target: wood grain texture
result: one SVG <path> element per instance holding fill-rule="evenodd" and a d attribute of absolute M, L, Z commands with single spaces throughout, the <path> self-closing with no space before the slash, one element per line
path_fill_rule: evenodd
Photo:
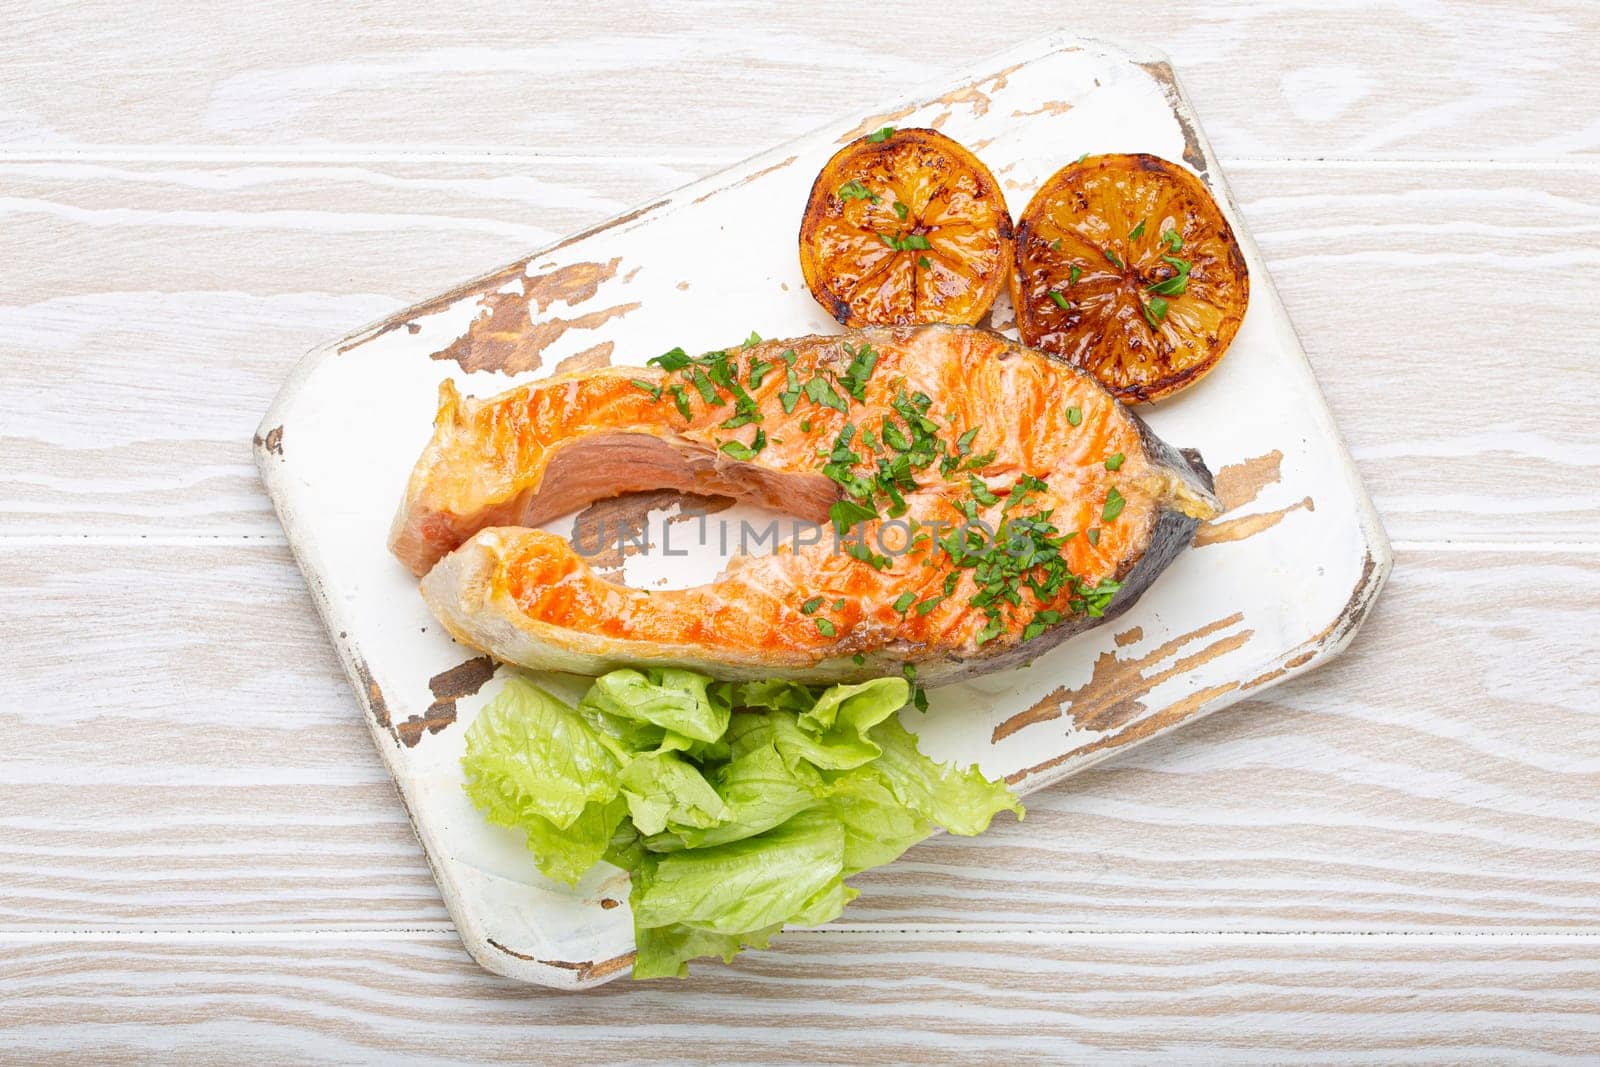
<path fill-rule="evenodd" d="M 882 929 L 925 923 L 952 930 L 998 924 L 1077 930 L 1591 930 L 1600 919 L 1600 719 L 1593 714 L 1600 669 L 1592 654 L 1600 556 L 1401 553 L 1389 588 L 1352 648 L 1327 667 L 1031 797 L 1026 823 L 1002 820 L 980 839 L 935 838 L 890 867 L 864 876 L 847 921 Z M 0 753 L 0 924 L 37 928 L 305 926 L 358 927 L 439 923 L 447 917 L 286 549 L 277 546 L 105 544 L 10 546 L 0 540 L 0 584 L 13 608 L 0 623 L 0 673 L 23 698 L 0 709 L 0 732 L 26 741 Z"/>
<path fill-rule="evenodd" d="M 98 1 L 33 5 L 11 17 L 0 51 L 0 141 L 57 153 L 82 145 L 228 145 L 392 150 L 483 145 L 598 156 L 680 154 L 724 164 L 816 127 L 866 101 L 890 100 L 1027 39 L 1058 30 L 1156 45 L 1170 54 L 1195 100 L 1220 157 L 1548 158 L 1600 150 L 1600 120 L 1572 79 L 1589 68 L 1589 45 L 1600 32 L 1600 12 L 1588 0 L 1381 2 L 1353 6 L 1181 3 L 1135 5 L 1093 0 L 1066 9 L 1038 0 L 989 5 L 980 14 L 930 13 L 925 4 L 887 0 L 867 15 L 849 0 L 783 5 L 624 2 L 602 6 L 545 4 L 523 18 L 482 0 L 433 9 L 398 0 L 364 6 L 359 19 L 307 0 L 255 7 L 229 6 L 226 19 L 204 6 L 161 3 L 130 19 L 123 7 Z"/>
<path fill-rule="evenodd" d="M 978 933 L 940 939 L 910 931 L 875 935 L 790 932 L 771 949 L 677 983 L 614 983 L 580 996 L 523 986 L 481 973 L 449 934 L 37 940 L 0 941 L 0 983 L 7 989 L 6 1054 L 60 1063 L 207 1059 L 225 1048 L 230 1061 L 479 1063 L 484 1061 L 869 1063 L 1188 1062 L 1591 1062 L 1593 1015 L 1600 1010 L 1600 941 L 1593 937 L 1012 935 Z"/>
<path fill-rule="evenodd" d="M 282 539 L 250 464 L 248 443 L 256 422 L 297 357 L 310 347 L 525 252 L 551 235 L 584 226 L 690 179 L 692 172 L 647 162 L 543 167 L 523 180 L 494 165 L 332 165 L 0 164 L 11 247 L 31 269 L 0 273 L 0 374 L 18 384 L 0 395 L 0 513 L 11 533 L 247 534 Z M 1324 165 L 1239 167 L 1229 172 L 1236 193 L 1393 539 L 1425 541 L 1595 540 L 1600 523 L 1600 427 L 1586 412 L 1600 389 L 1600 326 L 1570 312 L 1570 279 L 1600 263 L 1600 170 Z M 1516 294 L 1486 314 L 1486 287 Z"/>
<path fill-rule="evenodd" d="M 1598 675 L 1597 326 L 1580 308 L 1600 229 L 1600 136 L 1590 59 L 1600 8 L 1584 0 L 1274 5 L 1001 2 L 960 20 L 922 5 L 548 4 L 510 18 L 501 5 L 369 3 L 354 17 L 312 4 L 123 7 L 93 1 L 12 5 L 0 45 L 0 340 L 0 729 L 0 1061 L 354 1060 L 691 1060 L 1586 1062 L 1600 1040 Z M 481 973 L 462 952 L 253 475 L 248 437 L 293 360 L 313 345 L 779 141 L 1068 22 L 1074 32 L 1157 44 L 1174 57 L 1386 523 L 1401 543 L 1477 542 L 1502 552 L 1406 552 L 1367 629 L 1334 665 L 1035 796 L 1028 821 L 976 840 L 934 840 L 868 879 L 849 921 L 679 985 L 612 985 L 578 998 L 512 985 Z M 861 33 L 866 20 L 917 26 L 916 34 Z"/>

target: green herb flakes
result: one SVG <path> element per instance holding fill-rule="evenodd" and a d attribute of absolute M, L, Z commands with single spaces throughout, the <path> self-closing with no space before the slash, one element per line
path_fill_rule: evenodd
<path fill-rule="evenodd" d="M 873 203 L 878 203 L 881 199 L 878 195 L 873 193 L 859 180 L 851 180 L 839 188 L 838 195 L 841 200 L 868 200 Z"/>
<path fill-rule="evenodd" d="M 1116 519 L 1124 509 L 1126 500 L 1114 485 L 1109 491 L 1102 512 L 1102 522 L 1108 523 Z"/>

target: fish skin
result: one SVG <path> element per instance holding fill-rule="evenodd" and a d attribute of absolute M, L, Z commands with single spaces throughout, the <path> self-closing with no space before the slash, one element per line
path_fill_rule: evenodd
<path fill-rule="evenodd" d="M 1100 618 L 1070 613 L 1030 641 L 1018 640 L 1025 617 L 982 646 L 971 638 L 982 618 L 965 605 L 970 579 L 925 620 L 884 611 L 897 589 L 929 590 L 929 580 L 899 561 L 882 574 L 857 561 L 804 552 L 736 559 L 714 583 L 694 589 L 645 593 L 598 579 L 562 538 L 525 527 L 569 513 L 598 496 L 657 487 L 742 497 L 818 520 L 838 493 L 835 484 L 815 473 L 810 440 L 795 448 L 771 446 L 750 463 L 732 462 L 714 447 L 724 409 L 696 407 L 693 421 L 673 429 L 640 400 L 596 379 L 600 374 L 666 381 L 660 371 L 625 368 L 541 382 L 483 401 L 462 401 L 446 390 L 434 441 L 423 455 L 395 524 L 391 547 L 423 577 L 421 594 L 454 637 L 503 661 L 535 668 L 594 674 L 622 666 L 682 666 L 732 680 L 782 675 L 816 684 L 854 681 L 895 673 L 914 663 L 921 684 L 936 685 L 1018 666 L 1125 611 L 1191 541 L 1198 522 L 1218 512 L 1210 474 L 1198 457 L 1170 447 L 1087 375 L 986 331 L 955 326 L 873 329 L 845 335 L 765 343 L 750 351 L 765 360 L 790 347 L 818 365 L 838 364 L 840 342 L 869 342 L 897 372 L 953 374 L 929 415 L 951 414 L 950 439 L 967 427 L 952 424 L 958 408 L 1014 415 L 998 461 L 981 473 L 1000 482 L 1034 458 L 1054 456 L 1060 478 L 1128 486 L 1124 526 L 1105 524 L 1099 551 L 1069 540 L 1073 570 L 1087 580 L 1113 576 L 1123 584 Z M 571 454 L 632 456 L 636 462 L 569 464 L 584 473 L 553 478 L 552 448 L 503 447 L 514 413 L 539 407 L 541 389 L 569 400 L 597 389 L 603 414 L 569 436 L 585 445 Z M 1085 411 L 1084 425 L 1126 453 L 1124 477 L 1110 477 L 1082 460 L 1067 462 L 1074 442 L 1028 431 L 1033 424 L 1064 428 L 1055 409 L 1070 399 Z M 855 596 L 833 639 L 824 639 L 796 605 L 813 592 L 833 595 Z M 769 406 L 770 393 L 758 393 L 769 438 L 790 434 L 807 413 L 821 424 L 831 417 L 803 402 L 790 417 Z M 912 495 L 913 516 L 927 519 L 947 505 L 938 484 Z M 1014 382 L 1035 409 L 1012 408 L 1010 396 L 982 396 L 984 383 Z M 1098 511 L 1099 504 L 1061 490 L 1055 503 L 1062 511 Z M 830 441 L 843 415 L 811 436 Z M 576 495 L 570 491 L 571 478 L 598 482 Z M 575 426 L 572 404 L 554 419 Z M 484 471 L 490 492 L 474 483 L 474 471 Z"/>

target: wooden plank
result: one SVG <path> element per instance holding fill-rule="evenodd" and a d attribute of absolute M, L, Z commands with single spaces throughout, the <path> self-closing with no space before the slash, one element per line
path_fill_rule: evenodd
<path fill-rule="evenodd" d="M 399 165 L 0 164 L 9 248 L 29 270 L 0 273 L 0 374 L 17 385 L 0 397 L 0 508 L 8 533 L 76 535 L 83 533 L 282 535 L 257 485 L 247 445 L 261 413 L 298 356 L 311 346 L 525 252 L 538 238 L 583 226 L 691 178 L 687 171 L 645 161 L 540 166 L 526 179 L 496 164 Z M 1600 171 L 1356 166 L 1236 167 L 1229 176 L 1389 530 L 1400 540 L 1592 540 L 1600 526 L 1600 431 L 1585 406 L 1600 390 L 1600 367 L 1581 340 L 1588 321 L 1570 313 L 1570 278 L 1600 262 L 1592 235 L 1600 229 Z"/>
<path fill-rule="evenodd" d="M 11 1055 L 60 1063 L 205 1058 L 226 1047 L 230 1058 L 325 1063 L 400 1057 L 444 1064 L 527 1059 L 532 1048 L 543 1061 L 1016 1063 L 1018 1058 L 1104 1062 L 1282 1062 L 1287 1058 L 1354 1063 L 1445 1062 L 1592 1062 L 1595 1012 L 1600 1011 L 1600 940 L 1590 937 L 1045 935 L 904 933 L 894 934 L 790 933 L 766 953 L 746 954 L 727 969 L 712 964 L 685 982 L 614 983 L 580 996 L 517 985 L 479 971 L 447 934 L 258 937 L 9 939 L 0 944 L 0 978 L 8 992 L 1 1030 Z"/>
<path fill-rule="evenodd" d="M 1003 819 L 983 838 L 930 840 L 888 869 L 863 877 L 848 921 L 889 929 L 911 924 L 1124 930 L 1592 930 L 1600 917 L 1600 729 L 1594 607 L 1600 600 L 1600 556 L 1525 552 L 1402 552 L 1385 596 L 1350 650 L 1328 667 L 1032 796 L 1026 823 Z M 0 585 L 10 606 L 0 623 L 0 672 L 9 682 L 0 733 L 27 741 L 0 751 L 0 924 L 14 928 L 339 927 L 441 923 L 447 918 L 287 551 L 278 546 L 173 544 L 133 541 L 50 544 L 0 541 Z"/>
<path fill-rule="evenodd" d="M 525 176 L 481 166 L 278 166 L 0 165 L 0 213 L 14 257 L 30 267 L 0 272 L 0 372 L 16 385 L 0 397 L 0 505 L 8 533 L 104 530 L 282 535 L 258 484 L 248 445 L 256 423 L 298 356 L 313 346 L 627 207 L 652 193 L 691 180 L 686 172 L 650 163 L 546 165 Z"/>
<path fill-rule="evenodd" d="M 405 146 L 490 145 L 604 157 L 643 152 L 726 163 L 872 101 L 893 99 L 1013 45 L 1057 29 L 1154 44 L 1170 51 L 1223 157 L 1556 157 L 1600 149 L 1600 125 L 1572 73 L 1586 69 L 1589 43 L 1600 33 L 1600 12 L 1585 0 L 1545 0 L 1536 7 L 1504 2 L 1389 3 L 1341 10 L 1169 3 L 1131 5 L 1102 0 L 1075 6 L 1069 19 L 1021 2 L 994 4 L 958 22 L 929 21 L 926 6 L 891 2 L 868 19 L 848 0 L 779 7 L 630 2 L 612 5 L 541 5 L 536 18 L 514 18 L 485 0 L 455 4 L 430 19 L 411 4 L 389 0 L 353 20 L 307 0 L 231 12 L 226 20 L 185 4 L 146 6 L 134 20 L 120 6 L 98 1 L 17 11 L 0 46 L 0 136 L 14 147 L 66 153 L 83 145 Z M 911 26 L 925 32 L 875 32 L 880 26 Z M 107 107 L 107 84 L 117 85 L 116 107 Z"/>

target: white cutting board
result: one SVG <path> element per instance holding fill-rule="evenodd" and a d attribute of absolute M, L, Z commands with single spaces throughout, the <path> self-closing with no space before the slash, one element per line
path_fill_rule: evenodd
<path fill-rule="evenodd" d="M 637 364 L 676 345 L 695 352 L 741 342 L 753 329 L 770 338 L 839 330 L 802 283 L 795 238 L 812 179 L 839 145 L 882 126 L 937 128 L 974 150 L 1003 184 L 1014 217 L 1048 176 L 1084 153 L 1146 152 L 1186 163 L 1209 183 L 1240 240 L 1252 277 L 1250 309 L 1221 366 L 1191 390 L 1141 413 L 1170 444 L 1200 449 L 1231 512 L 1212 524 L 1127 614 L 1050 652 L 1030 667 L 932 691 L 930 713 L 903 715 L 932 757 L 977 763 L 1025 793 L 1060 780 L 1108 755 L 1324 662 L 1349 642 L 1392 565 L 1388 543 L 1325 405 L 1301 347 L 1170 66 L 1161 56 L 1055 35 L 996 57 L 936 90 L 882 111 L 849 117 L 307 354 L 272 405 L 255 440 L 259 469 L 466 946 L 488 970 L 549 986 L 587 987 L 627 973 L 633 948 L 626 873 L 602 864 L 573 890 L 540 877 L 515 832 L 487 826 L 460 791 L 464 729 L 508 674 L 450 639 L 423 606 L 413 576 L 386 552 L 385 537 L 411 467 L 430 435 L 439 381 L 450 377 L 465 394 L 486 395 L 574 367 Z M 685 560 L 650 552 L 612 561 L 629 584 L 693 584 L 719 570 L 718 524 L 737 530 L 740 508 L 709 516 L 709 537 L 665 497 L 597 505 L 587 517 L 645 525 L 657 545 L 671 523 L 673 548 L 693 547 Z M 560 695 L 576 697 L 583 680 L 549 675 L 539 680 Z M 989 324 L 1014 337 L 1003 296 Z"/>

